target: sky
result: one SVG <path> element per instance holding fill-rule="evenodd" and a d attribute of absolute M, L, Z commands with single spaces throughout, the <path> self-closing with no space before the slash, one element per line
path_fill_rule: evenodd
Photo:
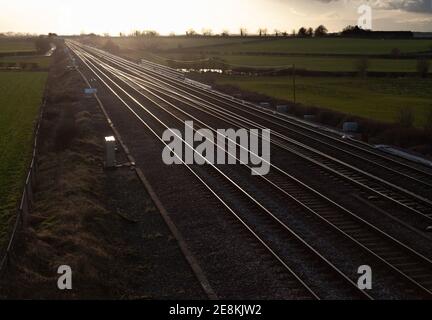
<path fill-rule="evenodd" d="M 123 0 L 119 1 L 103 0 L 76 0 L 72 1 L 50 0 L 0 0 L 0 32 L 15 32 L 43 34 L 53 32 L 64 35 L 69 34 L 92 33 L 117 35 L 121 32 L 128 33 L 134 30 L 155 30 L 162 34 L 184 34 L 186 30 L 192 28 L 199 32 L 208 27 L 216 34 L 228 29 L 232 33 L 238 33 L 241 26 L 248 29 L 249 33 L 256 33 L 259 28 L 266 28 L 272 32 L 276 29 L 289 32 L 302 26 L 313 27 L 323 24 L 332 32 L 339 31 L 347 25 L 356 25 L 359 17 L 358 8 L 361 4 L 368 4 L 372 9 L 372 29 L 377 30 L 407 30 L 432 32 L 432 0 L 151 0 Z"/>

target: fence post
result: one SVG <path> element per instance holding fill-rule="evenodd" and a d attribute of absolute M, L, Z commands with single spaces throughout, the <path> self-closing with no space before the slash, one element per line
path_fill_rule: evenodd
<path fill-rule="evenodd" d="M 25 229 L 28 225 L 29 206 L 27 192 L 27 188 L 25 188 L 23 194 L 22 201 L 21 205 L 20 212 L 22 219 L 23 226 Z"/>

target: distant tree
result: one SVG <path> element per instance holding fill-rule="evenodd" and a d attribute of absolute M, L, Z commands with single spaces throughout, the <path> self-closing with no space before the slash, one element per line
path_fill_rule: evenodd
<path fill-rule="evenodd" d="M 202 35 L 205 36 L 212 36 L 213 33 L 211 29 L 209 28 L 204 28 L 202 31 Z"/>
<path fill-rule="evenodd" d="M 365 77 L 367 76 L 367 72 L 369 68 L 369 60 L 367 57 L 363 57 L 361 58 L 360 58 L 356 61 L 354 66 L 356 71 L 358 72 L 360 76 Z"/>
<path fill-rule="evenodd" d="M 169 36 L 171 37 L 175 37 L 176 36 L 175 32 L 170 32 Z"/>
<path fill-rule="evenodd" d="M 430 67 L 430 65 L 429 61 L 425 58 L 422 58 L 417 61 L 417 71 L 421 77 L 426 78 L 428 75 Z"/>
<path fill-rule="evenodd" d="M 361 29 L 357 26 L 353 26 L 349 25 L 347 26 L 343 29 L 342 34 L 352 33 L 356 31 L 354 30 L 358 29 L 356 28 Z"/>
<path fill-rule="evenodd" d="M 327 35 L 328 33 L 328 29 L 323 25 L 318 26 L 315 30 L 315 36 L 318 37 L 322 37 Z"/>
<path fill-rule="evenodd" d="M 313 27 L 312 29 L 311 27 L 307 29 L 306 34 L 307 37 L 313 37 L 314 33 Z"/>
<path fill-rule="evenodd" d="M 222 37 L 229 37 L 230 34 L 228 30 L 223 30 L 221 34 Z"/>
<path fill-rule="evenodd" d="M 345 27 L 341 33 L 342 36 L 352 37 L 365 36 L 369 35 L 373 32 L 369 30 L 365 30 L 357 26 L 353 26 L 349 25 L 350 26 Z"/>
<path fill-rule="evenodd" d="M 190 28 L 187 32 L 186 30 L 186 36 L 196 36 L 197 34 L 197 33 L 194 29 Z"/>
<path fill-rule="evenodd" d="M 281 32 L 277 29 L 274 30 L 274 35 L 277 37 L 281 35 Z"/>
<path fill-rule="evenodd" d="M 51 38 L 59 36 L 55 33 L 49 33 L 48 36 L 49 37 Z"/>
<path fill-rule="evenodd" d="M 260 37 L 265 36 L 266 38 L 268 31 L 268 29 L 266 28 L 259 28 L 259 35 Z"/>
<path fill-rule="evenodd" d="M 307 29 L 305 27 L 301 27 L 298 31 L 297 36 L 300 37 L 306 37 L 307 35 Z"/>
<path fill-rule="evenodd" d="M 404 107 L 399 110 L 398 121 L 398 122 L 402 127 L 407 128 L 412 128 L 414 124 L 415 117 L 413 109 L 410 107 Z"/>
<path fill-rule="evenodd" d="M 240 33 L 241 37 L 246 37 L 248 33 L 248 30 L 246 28 L 242 27 L 241 29 L 240 27 Z"/>
<path fill-rule="evenodd" d="M 155 37 L 159 35 L 157 31 L 153 30 L 145 30 L 141 32 L 141 36 L 144 37 Z"/>
<path fill-rule="evenodd" d="M 288 37 L 288 32 L 287 31 L 283 31 L 282 34 L 283 37 Z"/>
<path fill-rule="evenodd" d="M 294 28 L 292 31 L 292 36 L 295 37 L 297 36 L 297 32 Z"/>
<path fill-rule="evenodd" d="M 141 31 L 137 30 L 134 30 L 131 34 L 132 37 L 140 37 L 141 35 Z"/>

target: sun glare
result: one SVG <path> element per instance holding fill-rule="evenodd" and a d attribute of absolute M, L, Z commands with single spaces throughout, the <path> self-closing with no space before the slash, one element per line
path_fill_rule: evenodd
<path fill-rule="evenodd" d="M 183 33 L 190 28 L 200 31 L 203 28 L 213 28 L 218 32 L 225 28 L 231 29 L 239 27 L 234 23 L 224 26 L 225 21 L 238 11 L 238 6 L 242 1 L 230 4 L 224 1 L 228 5 L 220 7 L 220 2 L 211 2 L 195 0 L 179 1 L 160 0 L 158 1 L 137 1 L 131 0 L 120 2 L 116 5 L 108 4 L 103 4 L 99 1 L 95 1 L 88 3 L 82 0 L 78 0 L 73 4 L 74 8 L 77 4 L 82 6 L 83 10 L 78 16 L 75 15 L 71 5 L 63 4 L 58 20 L 59 28 L 63 29 L 66 33 L 76 32 L 78 29 L 85 32 L 108 33 L 115 35 L 120 32 L 127 33 L 133 30 L 157 30 L 160 34 L 179 33 Z M 243 19 L 236 18 L 238 22 Z"/>

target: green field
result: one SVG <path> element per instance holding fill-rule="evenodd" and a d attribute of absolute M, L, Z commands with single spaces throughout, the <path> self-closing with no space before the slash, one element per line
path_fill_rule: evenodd
<path fill-rule="evenodd" d="M 134 50 L 138 49 L 143 50 L 166 50 L 181 49 L 198 48 L 212 46 L 224 46 L 233 45 L 241 43 L 246 43 L 254 40 L 254 38 L 244 38 L 204 37 L 190 37 L 178 36 L 176 37 L 153 37 L 131 38 L 127 37 L 121 38 L 112 38 L 112 40 L 122 48 L 128 50 Z M 102 44 L 108 40 L 103 38 L 99 38 L 97 43 Z"/>
<path fill-rule="evenodd" d="M 174 54 L 154 55 L 147 53 L 141 55 L 141 58 L 148 59 L 157 63 L 167 64 L 168 60 L 183 61 L 198 61 L 204 58 L 215 58 L 225 63 L 228 67 L 235 68 L 243 68 L 266 69 L 278 69 L 291 68 L 294 63 L 297 69 L 303 69 L 313 71 L 333 71 L 337 72 L 356 71 L 356 64 L 359 58 L 346 58 L 342 57 L 338 58 L 334 57 L 282 56 L 243 55 L 205 55 L 201 56 L 197 55 Z M 417 60 L 413 59 L 368 59 L 369 63 L 369 67 L 368 71 L 377 72 L 416 72 L 417 64 Z M 138 58 L 135 56 L 129 56 L 132 58 Z"/>
<path fill-rule="evenodd" d="M 358 39 L 346 38 L 306 39 L 298 38 L 278 39 L 272 38 L 262 39 L 255 37 L 244 38 L 236 37 L 227 38 L 219 37 L 156 37 L 154 38 L 113 38 L 113 41 L 117 43 L 122 49 L 130 50 L 155 51 L 161 52 L 174 50 L 179 53 L 182 51 L 190 52 L 211 52 L 219 54 L 253 53 L 298 54 L 354 54 L 358 55 L 383 54 L 390 54 L 393 49 L 397 48 L 402 53 L 411 53 L 428 51 L 432 50 L 432 40 L 422 39 L 400 39 L 396 40 L 388 39 Z M 103 38 L 98 39 L 99 44 L 108 41 Z"/>
<path fill-rule="evenodd" d="M 221 60 L 229 67 L 269 68 L 278 69 L 289 68 L 293 63 L 298 68 L 313 71 L 331 71 L 335 72 L 354 71 L 359 58 L 347 56 L 337 57 L 328 54 L 339 54 L 367 56 L 373 54 L 383 54 L 388 55 L 396 48 L 402 53 L 412 53 L 428 51 L 432 51 L 432 40 L 385 40 L 340 38 L 314 39 L 276 39 L 272 38 L 260 40 L 255 37 L 247 38 L 216 38 L 159 37 L 147 39 L 143 38 L 115 38 L 115 42 L 121 47 L 123 55 L 136 60 L 143 58 L 159 63 L 168 64 L 168 60 L 192 62 L 204 59 L 216 59 Z M 386 59 L 374 57 L 369 59 L 369 71 L 376 72 L 416 72 L 417 59 Z M 288 54 L 297 54 L 292 57 Z M 103 37 L 100 41 L 104 41 Z"/>
<path fill-rule="evenodd" d="M 0 37 L 0 53 L 5 52 L 22 52 L 26 51 L 31 52 L 36 50 L 33 41 L 27 40 L 6 39 L 1 39 Z"/>
<path fill-rule="evenodd" d="M 294 39 L 267 40 L 233 44 L 229 45 L 223 45 L 215 47 L 202 47 L 198 49 L 201 51 L 212 51 L 220 53 L 238 53 L 242 52 L 257 53 L 275 53 L 310 54 L 356 54 L 360 55 L 377 54 L 390 54 L 393 49 L 397 48 L 403 53 L 419 52 L 432 50 L 432 40 L 384 40 L 362 39 L 337 38 L 319 39 L 302 39 L 296 38 Z"/>
<path fill-rule="evenodd" d="M 16 206 L 21 194 L 24 180 L 31 155 L 33 134 L 33 130 L 40 106 L 47 75 L 47 73 L 39 72 L 0 72 L 0 244 L 2 244 L 8 232 L 9 223 L 16 213 Z"/>
<path fill-rule="evenodd" d="M 0 57 L 0 64 L 3 63 L 15 63 L 19 65 L 21 63 L 37 63 L 39 67 L 45 69 L 49 67 L 51 62 L 51 57 L 39 56 L 24 56 L 20 57 Z"/>
<path fill-rule="evenodd" d="M 227 62 L 230 66 L 237 67 L 266 68 L 290 68 L 294 63 L 297 68 L 309 70 L 324 71 L 355 71 L 355 66 L 359 59 L 351 58 L 315 57 L 267 57 L 263 58 L 262 56 L 234 56 L 217 56 L 217 58 L 222 59 Z M 416 72 L 417 60 L 378 59 L 369 59 L 369 71 L 392 72 Z"/>
<path fill-rule="evenodd" d="M 395 122 L 400 108 L 408 106 L 414 109 L 416 119 L 414 124 L 419 127 L 423 126 L 428 113 L 432 108 L 432 79 L 409 78 L 395 79 L 325 78 L 297 77 L 296 93 L 298 102 L 305 104 L 324 108 L 385 122 Z M 292 77 L 234 77 L 220 76 L 217 83 L 234 85 L 244 90 L 262 93 L 277 98 L 287 100 L 293 100 L 293 94 Z"/>
<path fill-rule="evenodd" d="M 260 39 L 255 37 L 247 38 L 186 38 L 154 38 L 155 43 L 159 41 L 159 46 L 151 47 L 142 39 L 122 39 L 123 43 L 119 42 L 123 55 L 135 59 L 143 58 L 159 63 L 178 68 L 205 68 L 214 66 L 233 68 L 274 69 L 272 70 L 289 69 L 294 63 L 297 69 L 305 69 L 311 71 L 344 72 L 357 71 L 359 56 L 368 57 L 368 72 L 417 72 L 418 59 L 391 59 L 367 56 L 374 55 L 390 55 L 395 48 L 401 53 L 415 53 L 432 51 L 432 40 L 419 39 L 405 40 L 392 40 L 340 38 L 321 38 L 303 39 L 299 38 L 279 39 L 272 38 Z M 394 77 L 386 79 L 369 77 L 365 79 L 348 77 L 333 77 L 320 78 L 314 77 L 297 77 L 297 100 L 301 103 L 385 122 L 395 122 L 399 113 L 400 108 L 408 106 L 415 110 L 415 126 L 423 127 L 427 115 L 432 106 L 432 80 L 417 78 L 413 76 L 398 79 Z M 292 100 L 292 80 L 288 77 L 246 77 L 225 75 L 217 77 L 220 84 L 233 84 L 245 90 L 262 93 L 279 99 Z M 134 41 L 134 46 L 127 46 L 128 41 Z M 346 55 L 337 57 L 333 54 Z"/>

